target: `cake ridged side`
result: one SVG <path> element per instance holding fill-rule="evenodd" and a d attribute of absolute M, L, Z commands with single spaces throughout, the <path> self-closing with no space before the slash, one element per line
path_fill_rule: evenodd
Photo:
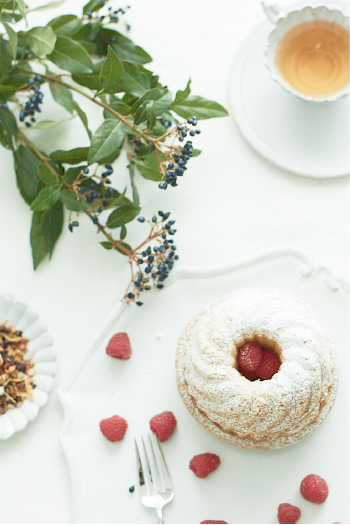
<path fill-rule="evenodd" d="M 249 288 L 233 292 L 210 303 L 188 321 L 179 339 L 176 360 L 178 389 L 188 409 L 200 423 L 218 437 L 240 447 L 262 449 L 274 449 L 295 443 L 307 435 L 324 420 L 334 403 L 337 390 L 337 371 L 334 351 L 325 327 L 305 303 L 282 291 L 264 288 Z M 270 380 L 250 382 L 236 370 L 237 347 L 242 341 L 260 337 L 275 341 L 280 350 L 281 365 L 279 370 Z"/>

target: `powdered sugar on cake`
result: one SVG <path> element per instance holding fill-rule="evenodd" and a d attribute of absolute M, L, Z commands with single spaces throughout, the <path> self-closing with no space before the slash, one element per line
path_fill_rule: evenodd
<path fill-rule="evenodd" d="M 179 339 L 177 357 L 177 378 L 179 391 L 187 407 L 197 420 L 217 436 L 238 446 L 263 449 L 279 448 L 300 440 L 324 420 L 334 403 L 337 387 L 337 377 L 334 353 L 325 328 L 308 306 L 291 295 L 279 290 L 264 288 L 247 288 L 233 292 L 211 302 L 189 320 Z M 237 369 L 237 349 L 249 340 L 268 346 L 279 356 L 281 363 L 280 369 L 271 379 L 263 381 L 248 381 Z"/>

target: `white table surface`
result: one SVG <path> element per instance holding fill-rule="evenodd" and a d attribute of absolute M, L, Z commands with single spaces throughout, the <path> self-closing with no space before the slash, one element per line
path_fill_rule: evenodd
<path fill-rule="evenodd" d="M 129 270 L 123 257 L 104 251 L 98 244 L 99 239 L 86 220 L 80 219 L 81 226 L 72 234 L 65 228 L 50 262 L 44 262 L 35 273 L 32 266 L 29 238 L 31 212 L 20 196 L 16 186 L 12 155 L 1 148 L 0 207 L 1 253 L 0 257 L 1 293 L 8 292 L 37 310 L 46 321 L 56 347 L 58 368 L 55 387 L 38 418 L 23 431 L 0 445 L 1 504 L 0 523 L 71 523 L 71 494 L 68 468 L 57 436 L 64 418 L 56 391 L 78 361 L 129 282 Z M 288 173 L 266 161 L 247 144 L 231 117 L 200 122 L 201 136 L 196 137 L 195 146 L 203 150 L 202 156 L 192 160 L 188 170 L 177 188 L 161 193 L 155 184 L 137 177 L 144 216 L 149 216 L 158 209 L 171 212 L 177 227 L 176 242 L 182 263 L 188 265 L 225 263 L 286 244 L 293 245 L 306 251 L 310 257 L 343 275 L 347 275 L 349 258 L 348 177 L 329 180 L 313 180 Z M 228 86 L 231 63 L 239 45 L 255 24 L 264 16 L 259 1 L 199 0 L 133 0 L 127 19 L 132 26 L 130 37 L 148 51 L 154 60 L 149 66 L 173 92 L 184 87 L 191 76 L 193 93 L 215 100 L 229 108 Z M 53 150 L 86 145 L 85 136 L 77 119 L 45 133 L 30 131 L 41 149 Z M 39 25 L 59 14 L 78 12 L 84 1 L 71 0 L 53 12 L 39 12 L 29 18 L 31 26 Z M 44 106 L 45 119 L 62 118 L 64 110 L 46 98 Z M 80 101 L 88 113 L 91 129 L 95 130 L 99 124 L 99 112 Z M 127 180 L 126 164 L 120 158 L 120 189 Z M 42 0 L 27 0 L 30 7 L 44 4 Z M 129 230 L 137 238 L 137 225 Z"/>

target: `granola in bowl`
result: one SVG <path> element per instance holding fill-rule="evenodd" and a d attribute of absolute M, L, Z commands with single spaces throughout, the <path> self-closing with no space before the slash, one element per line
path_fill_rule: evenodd
<path fill-rule="evenodd" d="M 53 387 L 56 370 L 56 354 L 52 345 L 52 338 L 47 329 L 46 325 L 37 312 L 33 311 L 28 305 L 15 299 L 11 294 L 0 294 L 0 440 L 6 440 L 18 431 L 22 431 L 28 424 L 36 418 L 40 410 L 47 403 L 49 394 Z"/>
<path fill-rule="evenodd" d="M 33 400 L 33 390 L 36 386 L 34 382 L 35 368 L 27 347 L 28 339 L 24 337 L 22 331 L 17 330 L 13 327 L 3 323 L 0 327 L 0 415 L 4 413 L 8 410 L 22 405 L 25 399 Z"/>

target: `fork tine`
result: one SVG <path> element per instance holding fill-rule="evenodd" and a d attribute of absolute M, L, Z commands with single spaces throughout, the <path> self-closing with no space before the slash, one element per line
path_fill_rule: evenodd
<path fill-rule="evenodd" d="M 158 439 L 156 435 L 154 437 L 157 444 L 157 447 L 160 453 L 161 460 L 159 463 L 164 484 L 165 488 L 165 490 L 172 490 L 173 488 L 171 479 L 167 466 L 164 455 L 162 450 Z"/>
<path fill-rule="evenodd" d="M 155 492 L 154 484 L 153 481 L 152 474 L 149 461 L 147 454 L 146 448 L 144 442 L 143 437 L 141 437 L 142 442 L 143 446 L 144 453 L 146 465 L 146 469 L 148 470 L 149 477 L 148 482 L 149 480 L 150 490 L 151 492 Z"/>
<path fill-rule="evenodd" d="M 144 495 L 146 492 L 146 488 L 143 470 L 141 461 L 138 447 L 136 439 L 135 440 L 136 454 L 137 462 L 137 466 L 139 474 L 139 480 L 141 495 Z"/>
<path fill-rule="evenodd" d="M 152 436 L 148 435 L 150 446 L 150 450 L 151 450 L 154 467 L 154 471 L 157 488 L 157 489 L 162 490 L 164 490 L 164 483 L 159 471 L 157 458 L 156 457 L 153 446 L 152 442 L 151 437 Z"/>

